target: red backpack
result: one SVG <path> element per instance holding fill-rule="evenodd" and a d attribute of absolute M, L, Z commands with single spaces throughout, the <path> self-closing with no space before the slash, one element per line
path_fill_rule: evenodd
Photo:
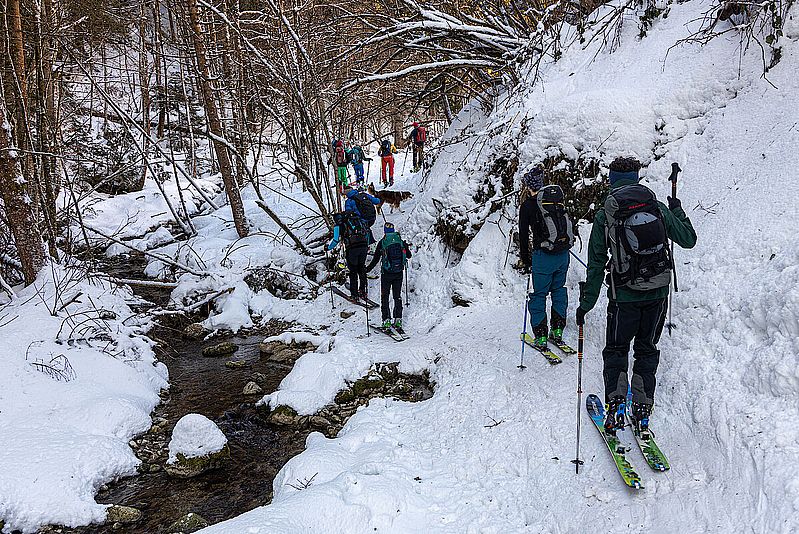
<path fill-rule="evenodd" d="M 345 167 L 347 164 L 347 159 L 346 154 L 343 147 L 339 145 L 335 149 L 335 161 L 338 167 Z"/>
<path fill-rule="evenodd" d="M 423 126 L 419 126 L 417 129 L 416 141 L 420 143 L 422 143 L 426 142 L 427 138 L 426 133 L 426 128 Z"/>

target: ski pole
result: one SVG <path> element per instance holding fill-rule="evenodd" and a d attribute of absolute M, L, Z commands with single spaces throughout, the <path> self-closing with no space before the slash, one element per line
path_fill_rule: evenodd
<path fill-rule="evenodd" d="M 525 339 L 527 327 L 527 322 L 528 306 L 530 283 L 532 275 L 528 273 L 527 278 L 527 285 L 525 293 L 524 307 L 523 330 L 521 337 L 521 352 L 519 369 L 523 370 L 526 368 L 524 364 Z"/>
<path fill-rule="evenodd" d="M 582 265 L 587 269 L 588 268 L 587 264 L 583 261 L 582 261 L 580 257 L 575 254 L 572 250 L 569 250 L 569 253 Z"/>
<path fill-rule="evenodd" d="M 583 354 L 584 334 L 583 325 L 578 325 L 578 370 L 577 393 L 577 427 L 576 450 L 576 459 L 571 461 L 576 465 L 576 474 L 579 474 L 579 466 L 585 463 L 580 458 L 580 447 L 581 425 L 582 391 L 581 387 L 582 373 Z"/>
<path fill-rule="evenodd" d="M 331 301 L 331 310 L 335 310 L 334 300 L 333 295 L 333 272 L 331 272 L 330 263 L 330 256 L 328 251 L 326 249 L 325 254 L 326 265 L 328 269 L 329 283 L 329 289 Z"/>
<path fill-rule="evenodd" d="M 669 312 L 669 319 L 666 325 L 668 330 L 669 336 L 671 336 L 673 329 L 677 328 L 673 321 L 672 317 L 673 305 L 673 293 L 678 291 L 676 267 L 676 264 L 674 256 L 674 244 L 673 239 L 670 242 L 670 249 L 672 265 L 673 282 L 673 289 L 670 287 L 668 302 Z M 677 162 L 672 162 L 672 172 L 669 179 L 672 185 L 672 197 L 674 200 L 677 196 L 677 180 L 679 172 L 681 172 L 681 168 Z"/>
<path fill-rule="evenodd" d="M 408 287 L 408 266 L 406 262 L 404 269 L 405 269 L 405 306 L 409 308 Z"/>
<path fill-rule="evenodd" d="M 512 225 L 509 231 L 509 239 L 508 246 L 506 252 L 505 263 L 504 261 L 503 269 L 506 268 L 509 256 L 509 253 L 513 239 L 513 225 Z"/>
<path fill-rule="evenodd" d="M 369 312 L 368 294 L 368 290 L 364 298 L 364 306 L 366 313 L 367 332 L 367 336 L 370 336 Z M 368 285 L 367 288 L 368 289 Z"/>
<path fill-rule="evenodd" d="M 403 161 L 402 174 L 404 175 L 407 162 L 407 158 L 409 149 L 410 149 L 410 145 L 409 144 L 407 148 L 406 146 L 405 156 Z"/>

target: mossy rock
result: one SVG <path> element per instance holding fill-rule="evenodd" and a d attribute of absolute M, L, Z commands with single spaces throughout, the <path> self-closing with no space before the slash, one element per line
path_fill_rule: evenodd
<path fill-rule="evenodd" d="M 273 410 L 270 414 L 270 421 L 274 424 L 286 426 L 291 426 L 297 423 L 298 417 L 296 410 L 286 405 L 280 405 Z"/>
<path fill-rule="evenodd" d="M 168 527 L 167 534 L 189 534 L 209 526 L 208 521 L 200 515 L 193 513 L 189 513 L 184 516 Z"/>
<path fill-rule="evenodd" d="M 355 395 L 353 393 L 350 389 L 346 389 L 338 392 L 334 399 L 335 403 L 340 405 L 348 403 L 355 399 Z"/>
<path fill-rule="evenodd" d="M 133 507 L 116 505 L 113 505 L 107 508 L 106 523 L 121 523 L 125 524 L 134 523 L 140 520 L 143 515 L 141 511 Z"/>
<path fill-rule="evenodd" d="M 239 369 L 248 366 L 248 362 L 247 362 L 243 360 L 233 360 L 225 362 L 225 367 L 231 369 Z"/>
<path fill-rule="evenodd" d="M 203 356 L 208 357 L 213 357 L 224 356 L 235 353 L 239 348 L 235 343 L 229 342 L 224 342 L 204 348 L 202 351 Z"/>
<path fill-rule="evenodd" d="M 379 376 L 370 375 L 356 381 L 351 388 L 352 392 L 355 397 L 360 397 L 364 396 L 370 392 L 382 390 L 385 386 L 385 381 Z"/>
<path fill-rule="evenodd" d="M 204 456 L 188 458 L 179 452 L 177 455 L 177 461 L 171 464 L 167 463 L 164 468 L 169 475 L 180 478 L 190 478 L 198 476 L 207 471 L 220 467 L 224 461 L 230 457 L 230 451 L 227 443 L 220 451 Z"/>

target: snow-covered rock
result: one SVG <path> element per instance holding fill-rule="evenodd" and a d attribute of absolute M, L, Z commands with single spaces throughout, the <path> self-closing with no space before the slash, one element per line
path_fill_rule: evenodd
<path fill-rule="evenodd" d="M 187 414 L 178 421 L 174 429 L 169 445 L 169 456 L 166 467 L 167 472 L 172 475 L 186 478 L 198 475 L 208 470 L 218 466 L 220 461 L 229 456 L 229 450 L 227 444 L 227 438 L 214 422 L 200 414 Z"/>

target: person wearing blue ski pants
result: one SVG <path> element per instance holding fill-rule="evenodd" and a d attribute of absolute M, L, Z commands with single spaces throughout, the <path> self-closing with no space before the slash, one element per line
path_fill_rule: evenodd
<path fill-rule="evenodd" d="M 545 337 L 548 333 L 547 324 L 546 303 L 547 295 L 551 294 L 551 305 L 552 311 L 551 324 L 553 329 L 558 328 L 562 330 L 565 326 L 568 303 L 568 295 L 565 283 L 570 261 L 570 256 L 568 250 L 552 254 L 541 250 L 533 250 L 532 255 L 532 290 L 528 297 L 528 309 L 530 317 L 530 321 L 535 337 Z"/>

